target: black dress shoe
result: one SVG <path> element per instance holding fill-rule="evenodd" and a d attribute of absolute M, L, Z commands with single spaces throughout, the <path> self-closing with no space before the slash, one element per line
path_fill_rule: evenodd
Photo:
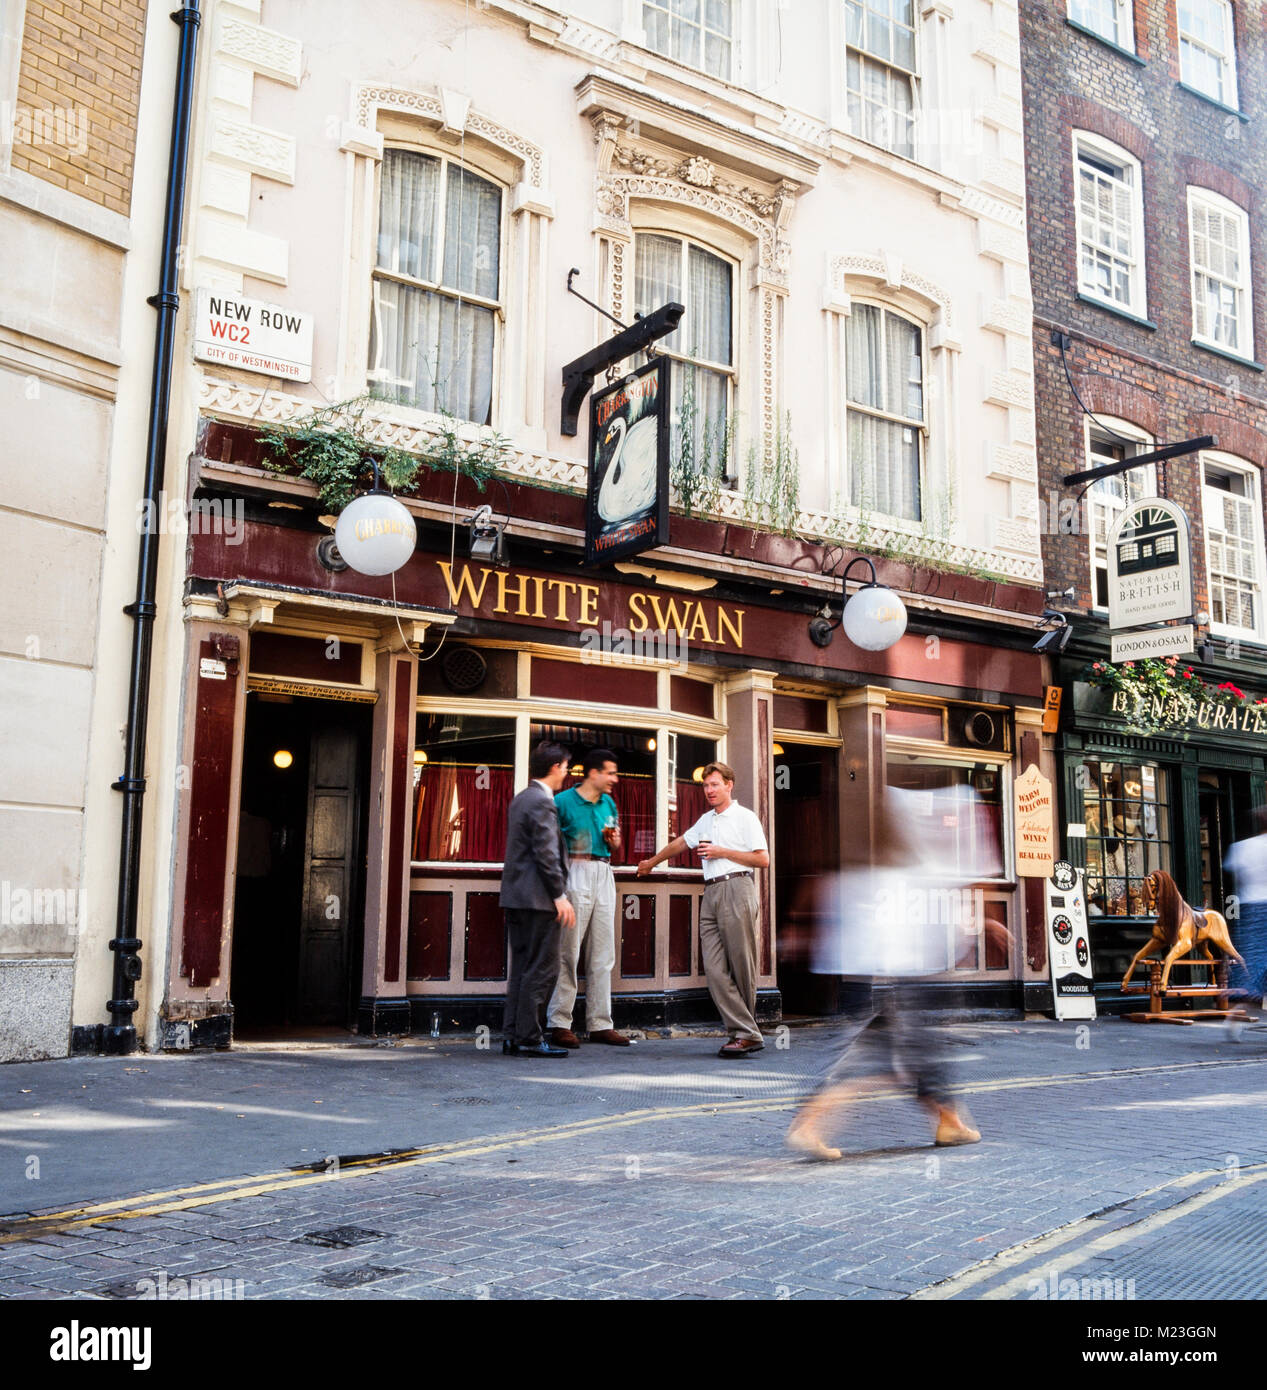
<path fill-rule="evenodd" d="M 567 1049 L 555 1046 L 543 1040 L 540 1044 L 530 1045 L 517 1045 L 514 1049 L 514 1055 L 536 1057 L 551 1057 L 556 1058 L 567 1057 L 569 1054 Z"/>
<path fill-rule="evenodd" d="M 520 1050 L 518 1045 L 507 1040 L 502 1040 L 502 1055 L 518 1055 Z"/>

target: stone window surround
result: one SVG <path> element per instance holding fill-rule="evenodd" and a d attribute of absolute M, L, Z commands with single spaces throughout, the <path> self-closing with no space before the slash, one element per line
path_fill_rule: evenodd
<path fill-rule="evenodd" d="M 1194 342 L 1253 361 L 1255 348 L 1254 298 L 1253 294 L 1251 222 L 1248 209 L 1215 190 L 1191 184 L 1186 187 L 1186 205 L 1189 239 L 1189 286 L 1194 295 L 1192 306 L 1192 332 Z M 1194 202 L 1202 202 L 1223 215 L 1235 214 L 1239 219 L 1243 237 L 1242 246 L 1243 279 L 1238 286 L 1243 293 L 1242 316 L 1238 322 L 1241 342 L 1236 350 L 1197 334 L 1194 278 L 1200 270 L 1191 255 L 1192 218 Z"/>

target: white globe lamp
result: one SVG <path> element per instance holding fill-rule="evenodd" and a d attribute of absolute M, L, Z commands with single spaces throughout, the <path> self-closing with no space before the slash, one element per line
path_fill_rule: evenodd
<path fill-rule="evenodd" d="M 364 575 L 385 576 L 399 570 L 414 553 L 416 546 L 416 527 L 413 518 L 401 503 L 382 488 L 377 463 L 373 463 L 374 488 L 348 504 L 339 515 L 335 529 L 335 542 L 340 555 L 349 567 Z"/>
<path fill-rule="evenodd" d="M 815 644 L 823 648 L 830 645 L 835 628 L 842 625 L 849 640 L 863 650 L 882 651 L 892 647 L 904 634 L 907 624 L 907 612 L 901 598 L 890 589 L 876 582 L 874 565 L 867 557 L 858 556 L 847 565 L 842 576 L 842 598 L 844 602 L 841 619 L 833 619 L 827 606 L 809 622 L 809 635 Z M 851 598 L 843 598 L 850 570 L 857 564 L 866 565 L 871 577 Z"/>

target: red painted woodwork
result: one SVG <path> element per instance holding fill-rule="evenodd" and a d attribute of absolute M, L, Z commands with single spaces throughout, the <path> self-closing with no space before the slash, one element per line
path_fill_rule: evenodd
<path fill-rule="evenodd" d="M 886 708 L 886 729 L 889 736 L 925 739 L 941 742 L 944 737 L 944 715 L 941 709 L 913 706 L 903 706 L 889 703 Z"/>
<path fill-rule="evenodd" d="M 206 986 L 219 973 L 223 929 L 232 764 L 235 731 L 236 681 L 198 676 L 195 695 L 194 740 L 180 973 L 194 986 Z M 205 639 L 198 650 L 201 659 L 213 658 L 213 642 Z"/>
<path fill-rule="evenodd" d="M 466 900 L 466 915 L 464 949 L 464 978 L 469 981 L 504 981 L 507 977 L 507 955 L 504 916 L 498 900 L 500 892 L 484 893 L 467 893 Z"/>
<path fill-rule="evenodd" d="M 770 871 L 757 870 L 756 875 L 759 898 L 760 926 L 760 972 L 767 976 L 771 971 L 771 894 Z M 771 702 L 763 698 L 756 700 L 757 716 L 757 748 L 763 761 L 770 756 L 771 738 Z M 768 777 L 760 777 L 757 782 L 757 803 L 756 810 L 761 826 L 767 828 L 771 826 L 770 785 Z"/>
<path fill-rule="evenodd" d="M 324 638 L 313 638 L 277 633 L 254 633 L 250 645 L 250 670 L 254 673 L 338 683 L 359 683 L 361 678 L 362 644 L 340 640 L 336 643 Z"/>
<path fill-rule="evenodd" d="M 415 892 L 410 895 L 407 953 L 407 979 L 412 980 L 446 980 L 450 978 L 452 895 L 447 892 Z"/>
<path fill-rule="evenodd" d="M 692 897 L 684 894 L 672 894 L 669 899 L 669 975 L 691 975 L 692 951 Z"/>
<path fill-rule="evenodd" d="M 622 896 L 619 903 L 621 944 L 620 953 L 620 974 L 624 979 L 654 976 L 655 918 L 655 899 L 653 895 L 629 895 Z"/>
<path fill-rule="evenodd" d="M 387 894 L 384 955 L 385 981 L 391 983 L 400 980 L 402 911 L 406 869 L 405 854 L 407 793 L 412 790 L 413 718 L 410 663 L 398 660 L 394 675 L 394 703 L 391 742 L 391 763 L 393 774 L 387 830 L 388 841 Z"/>
<path fill-rule="evenodd" d="M 809 732 L 826 733 L 828 726 L 827 705 L 825 701 L 786 695 L 775 694 L 773 698 L 774 712 L 774 724 L 775 728 Z"/>
<path fill-rule="evenodd" d="M 714 687 L 707 683 L 694 680 L 682 676 L 672 675 L 670 681 L 670 698 L 672 710 L 699 717 L 711 719 L 715 717 L 714 702 Z"/>
<path fill-rule="evenodd" d="M 639 706 L 654 708 L 657 702 L 656 673 L 652 670 L 632 670 L 627 668 L 597 664 L 579 664 L 534 657 L 531 668 L 531 695 L 535 697 Z"/>

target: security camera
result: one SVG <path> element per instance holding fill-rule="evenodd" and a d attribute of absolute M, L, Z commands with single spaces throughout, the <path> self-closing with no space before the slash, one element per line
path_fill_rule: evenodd
<path fill-rule="evenodd" d="M 1033 650 L 1040 653 L 1055 655 L 1062 653 L 1067 645 L 1072 635 L 1072 629 L 1066 625 L 1044 633 L 1034 645 Z"/>

